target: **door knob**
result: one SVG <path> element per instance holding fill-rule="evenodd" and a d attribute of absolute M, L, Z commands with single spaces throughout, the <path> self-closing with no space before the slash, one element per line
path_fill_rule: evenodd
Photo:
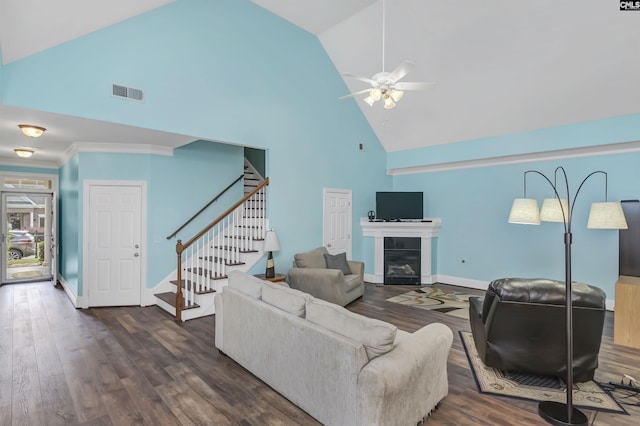
<path fill-rule="evenodd" d="M 134 246 L 136 249 L 140 247 L 139 246 L 138 244 L 134 244 L 136 245 Z"/>
<path fill-rule="evenodd" d="M 134 253 L 134 257 L 139 257 L 139 253 Z"/>

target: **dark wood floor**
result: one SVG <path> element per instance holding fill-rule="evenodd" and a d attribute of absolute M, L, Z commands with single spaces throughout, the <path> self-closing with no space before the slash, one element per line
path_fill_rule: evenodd
<path fill-rule="evenodd" d="M 228 358 L 218 354 L 214 347 L 214 316 L 178 324 L 158 307 L 129 307 L 80 310 L 73 308 L 63 291 L 47 283 L 7 285 L 0 287 L 0 425 L 128 425 L 137 424 L 160 425 L 317 425 L 317 422 Z M 529 425 L 544 424 L 538 416 L 536 403 L 478 394 L 457 331 L 470 329 L 467 320 L 386 302 L 387 298 L 416 287 L 367 285 L 365 296 L 348 307 L 353 311 L 388 321 L 409 333 L 430 322 L 443 322 L 453 329 L 455 337 L 448 364 L 449 393 L 425 425 Z M 619 380 L 623 373 L 640 377 L 640 351 L 612 345 L 613 316 L 608 314 L 604 339 L 596 379 L 604 382 Z M 632 416 L 585 412 L 596 425 L 640 425 L 640 407 L 627 407 Z"/>

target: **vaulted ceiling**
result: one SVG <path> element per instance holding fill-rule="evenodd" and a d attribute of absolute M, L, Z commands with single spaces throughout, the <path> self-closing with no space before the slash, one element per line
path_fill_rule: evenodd
<path fill-rule="evenodd" d="M 251 0 L 256 4 L 317 35 L 339 73 L 351 73 L 369 77 L 380 71 L 390 71 L 404 60 L 412 60 L 417 66 L 402 81 L 427 81 L 437 83 L 432 90 L 408 92 L 393 110 L 385 110 L 379 102 L 372 107 L 363 102 L 364 95 L 336 102 L 357 102 L 386 150 L 393 151 L 481 138 L 640 112 L 640 85 L 636 82 L 640 71 L 640 13 L 619 10 L 619 2 L 596 0 L 538 0 L 529 2 L 508 0 L 387 0 L 383 64 L 382 0 Z M 43 0 L 14 1 L 0 0 L 0 47 L 6 64 L 173 1 L 169 0 L 61 0 L 54 2 Z M 71 144 L 76 142 L 109 143 L 109 128 L 145 141 L 145 130 L 96 122 L 100 133 L 94 133 L 84 120 L 74 128 L 74 119 L 65 118 L 60 121 L 65 128 L 48 139 L 57 138 L 56 154 L 42 159 L 53 161 Z M 33 111 L 26 112 L 2 107 L 0 114 L 0 156 L 13 155 L 5 141 L 18 137 L 13 119 L 19 113 L 45 126 L 57 116 Z M 166 135 L 165 144 L 178 146 L 191 139 L 183 135 Z M 367 84 L 359 80 L 344 78 L 350 92 L 366 89 Z"/>

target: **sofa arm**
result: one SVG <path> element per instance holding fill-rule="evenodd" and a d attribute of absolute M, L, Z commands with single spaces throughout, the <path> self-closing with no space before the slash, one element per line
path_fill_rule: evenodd
<path fill-rule="evenodd" d="M 290 287 L 299 290 L 321 299 L 335 303 L 339 303 L 344 293 L 344 275 L 341 270 L 333 269 L 309 268 L 291 268 L 288 273 Z"/>
<path fill-rule="evenodd" d="M 419 423 L 448 393 L 447 368 L 447 361 L 453 338 L 452 330 L 443 324 L 432 323 L 411 334 L 401 337 L 393 350 L 371 361 L 361 370 L 358 380 L 358 401 L 359 417 L 363 425 L 376 424 L 390 425 Z"/>
<path fill-rule="evenodd" d="M 352 274 L 359 275 L 362 281 L 364 281 L 364 262 L 356 261 L 348 261 L 349 266 L 352 273 Z"/>

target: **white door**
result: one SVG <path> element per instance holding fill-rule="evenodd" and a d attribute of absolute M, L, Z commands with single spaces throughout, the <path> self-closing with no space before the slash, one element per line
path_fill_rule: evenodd
<path fill-rule="evenodd" d="M 335 254 L 343 252 L 347 253 L 347 258 L 351 260 L 352 248 L 352 194 L 351 190 L 337 189 L 329 189 L 325 188 L 323 191 L 323 244 L 331 254 Z"/>
<path fill-rule="evenodd" d="M 117 184 L 89 182 L 85 185 L 85 206 L 89 207 L 85 218 L 88 222 L 85 227 L 85 247 L 88 247 L 88 258 L 85 263 L 84 288 L 88 290 L 88 306 L 117 306 L 141 304 L 142 271 L 142 251 L 143 233 L 141 228 L 144 184 Z"/>

